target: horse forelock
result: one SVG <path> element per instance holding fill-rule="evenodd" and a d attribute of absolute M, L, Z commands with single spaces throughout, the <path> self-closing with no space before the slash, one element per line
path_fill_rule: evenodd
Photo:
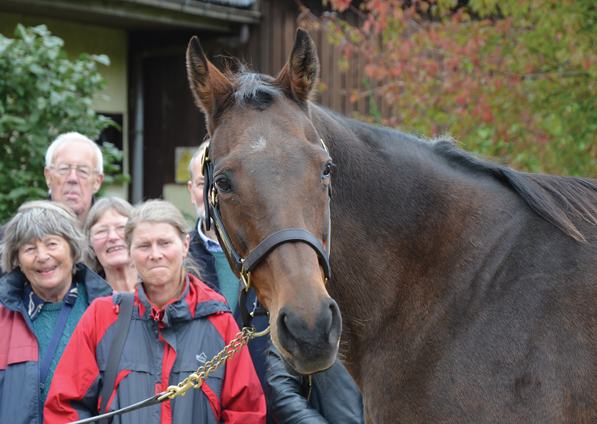
<path fill-rule="evenodd" d="M 274 80 L 272 77 L 255 73 L 249 71 L 243 66 L 238 72 L 230 76 L 231 80 L 235 87 L 235 90 L 232 96 L 236 104 L 241 107 L 249 105 L 258 108 L 262 110 L 267 108 L 276 99 L 283 95 L 281 89 L 273 84 Z"/>

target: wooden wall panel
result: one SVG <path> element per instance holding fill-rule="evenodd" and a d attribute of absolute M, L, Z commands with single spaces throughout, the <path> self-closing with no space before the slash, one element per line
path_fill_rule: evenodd
<path fill-rule="evenodd" d="M 298 25 L 297 19 L 300 13 L 296 0 L 260 0 L 260 9 L 263 17 L 260 24 L 251 28 L 251 38 L 246 50 L 246 58 L 252 62 L 254 70 L 274 76 L 279 72 L 290 55 Z M 327 88 L 318 93 L 316 100 L 321 104 L 347 116 L 351 117 L 356 112 L 367 115 L 371 110 L 368 96 L 363 96 L 355 103 L 350 102 L 350 96 L 353 89 L 360 91 L 365 91 L 363 82 L 366 77 L 364 70 L 365 63 L 363 55 L 357 52 L 353 54 L 348 71 L 340 71 L 338 64 L 340 57 L 339 49 L 328 42 L 327 35 L 324 31 L 309 31 L 317 47 L 320 64 L 320 80 Z M 383 118 L 390 118 L 391 108 L 378 92 L 372 96 Z M 321 16 L 325 10 L 321 0 L 300 0 L 316 16 Z M 359 24 L 360 17 L 351 13 L 347 13 L 341 16 L 353 25 Z M 383 82 L 372 80 L 369 87 L 373 89 L 381 86 Z"/>
<path fill-rule="evenodd" d="M 285 7 L 284 16 L 283 15 L 284 23 L 283 34 L 284 44 L 283 59 L 283 63 L 286 63 L 291 53 L 296 33 L 298 12 L 297 11 L 292 0 L 284 0 Z"/>
<path fill-rule="evenodd" d="M 321 37 L 321 50 L 319 51 L 320 67 L 320 73 L 322 82 L 325 84 L 325 89 L 322 93 L 322 98 L 321 103 L 327 107 L 331 107 L 331 95 L 330 97 L 331 89 L 331 73 L 332 63 L 331 56 L 332 46 L 330 46 L 327 35 L 319 30 L 319 33 Z"/>

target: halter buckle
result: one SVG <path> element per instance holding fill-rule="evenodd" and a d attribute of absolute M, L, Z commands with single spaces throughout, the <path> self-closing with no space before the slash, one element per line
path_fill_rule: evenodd
<path fill-rule="evenodd" d="M 242 265 L 242 267 L 240 273 L 242 279 L 245 285 L 245 292 L 249 293 L 248 292 L 250 288 L 251 280 L 251 272 L 245 273 L 244 266 L 244 259 L 241 259 Z"/>
<path fill-rule="evenodd" d="M 323 139 L 320 138 L 321 143 L 323 148 L 326 152 L 326 153 L 330 154 L 329 153 L 328 149 L 323 140 Z"/>
<path fill-rule="evenodd" d="M 208 146 L 205 146 L 203 149 L 202 157 L 201 162 L 201 173 L 205 178 L 205 172 L 206 166 L 205 166 L 207 162 L 210 162 L 210 160 L 208 156 L 207 155 Z"/>

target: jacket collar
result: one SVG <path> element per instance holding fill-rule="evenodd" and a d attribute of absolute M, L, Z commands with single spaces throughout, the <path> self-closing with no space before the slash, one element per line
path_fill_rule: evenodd
<path fill-rule="evenodd" d="M 191 274 L 187 274 L 185 286 L 179 298 L 169 303 L 161 310 L 157 310 L 147 297 L 142 284 L 137 284 L 136 296 L 140 305 L 139 314 L 140 318 L 144 320 L 153 320 L 157 321 L 160 328 L 170 327 L 179 322 L 184 322 L 214 314 L 224 312 L 231 312 L 223 296 L 217 293 L 199 280 Z"/>
<path fill-rule="evenodd" d="M 26 278 L 19 266 L 11 272 L 0 279 L 0 302 L 7 308 L 14 311 L 20 310 L 23 303 L 23 294 Z M 89 303 L 97 298 L 112 295 L 112 288 L 100 277 L 83 264 L 80 263 L 76 265 L 77 269 L 72 280 L 84 284 L 86 289 Z"/>

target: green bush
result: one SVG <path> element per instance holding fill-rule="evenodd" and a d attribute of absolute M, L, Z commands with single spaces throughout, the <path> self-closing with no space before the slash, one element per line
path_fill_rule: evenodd
<path fill-rule="evenodd" d="M 91 109 L 93 100 L 104 87 L 106 83 L 97 70 L 97 64 L 110 65 L 108 56 L 81 54 L 77 60 L 70 61 L 62 48 L 64 44 L 63 40 L 51 34 L 45 25 L 27 28 L 19 24 L 15 31 L 15 39 L 10 39 L 0 34 L 0 223 L 5 223 L 24 201 L 47 198 L 47 187 L 43 172 L 47 147 L 56 136 L 64 132 L 77 131 L 95 140 L 104 128 L 117 125 L 110 119 L 97 114 Z M 106 184 L 126 181 L 128 177 L 123 176 L 117 162 L 122 159 L 122 153 L 112 145 L 104 145 L 101 150 L 105 153 Z"/>

